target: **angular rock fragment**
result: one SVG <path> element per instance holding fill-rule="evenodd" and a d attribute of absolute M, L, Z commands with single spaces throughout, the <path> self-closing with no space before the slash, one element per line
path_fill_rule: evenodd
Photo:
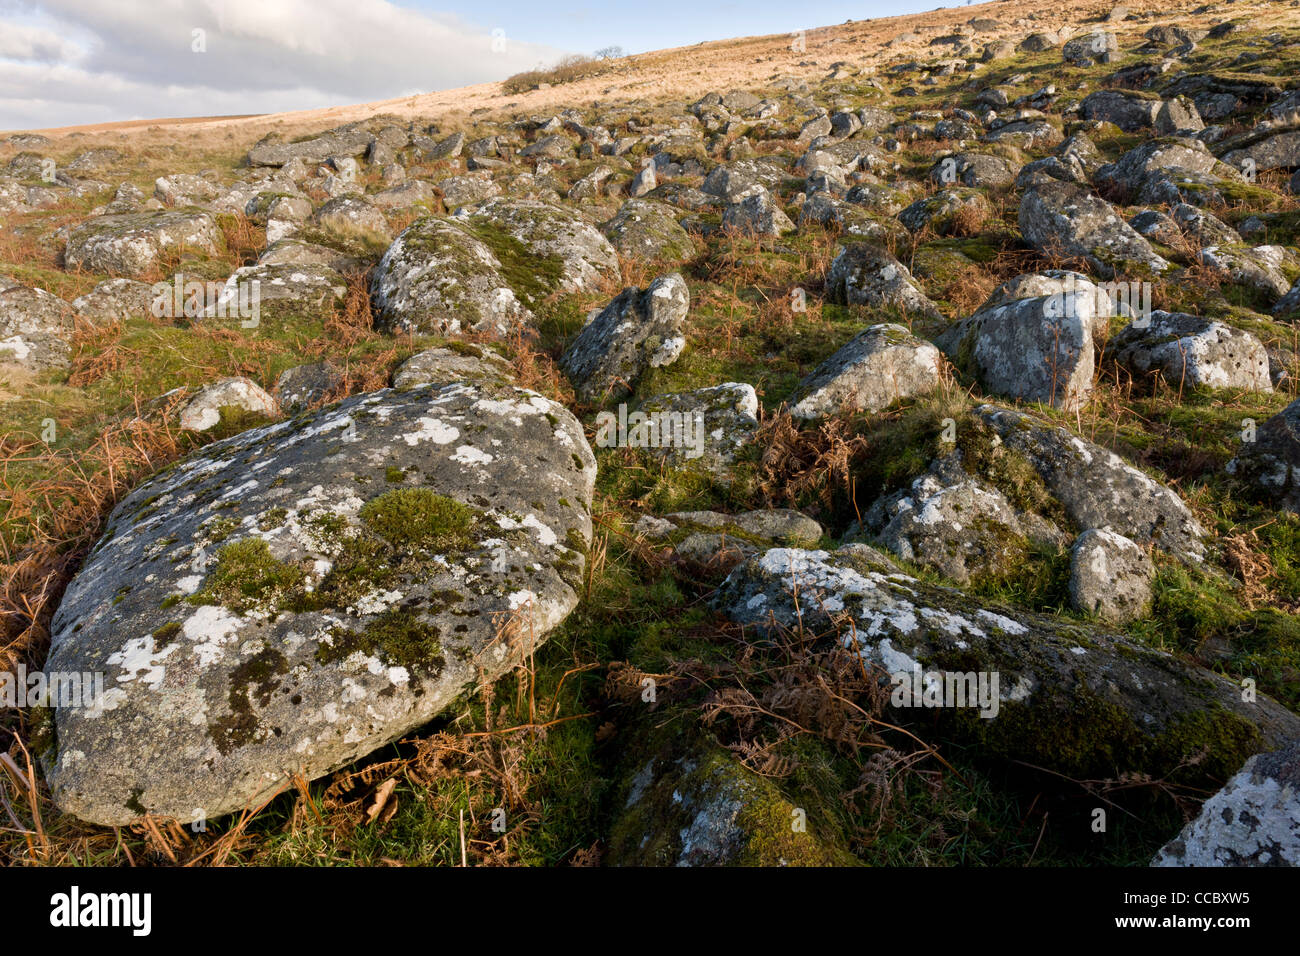
<path fill-rule="evenodd" d="M 1077 609 L 1097 616 L 1108 623 L 1118 625 L 1145 616 L 1150 610 L 1154 569 L 1150 556 L 1132 541 L 1107 529 L 1089 529 L 1077 538 L 1071 550 L 1069 592 L 1072 605 Z"/>
<path fill-rule="evenodd" d="M 836 414 L 846 409 L 850 412 L 877 412 L 899 400 L 931 392 L 940 385 L 942 361 L 939 350 L 931 344 L 915 337 L 902 325 L 889 324 L 872 326 L 857 336 L 824 362 L 797 387 L 791 399 L 790 413 L 797 418 L 812 419 Z"/>
<path fill-rule="evenodd" d="M 671 364 L 679 357 L 686 345 L 686 320 L 690 303 L 689 289 L 679 273 L 672 273 L 654 280 L 645 290 L 633 288 L 625 290 L 583 328 L 561 358 L 560 363 L 573 382 L 579 395 L 588 401 L 599 402 L 610 396 L 620 397 L 630 393 L 646 370 Z"/>

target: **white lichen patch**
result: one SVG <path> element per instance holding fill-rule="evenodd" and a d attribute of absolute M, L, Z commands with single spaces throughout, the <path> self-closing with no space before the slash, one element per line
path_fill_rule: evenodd
<path fill-rule="evenodd" d="M 417 429 L 402 436 L 404 441 L 411 446 L 415 446 L 424 441 L 429 441 L 439 445 L 449 444 L 460 437 L 460 431 L 456 428 L 437 418 L 423 417 L 417 421 Z"/>
<path fill-rule="evenodd" d="M 459 445 L 454 454 L 450 456 L 451 460 L 470 465 L 488 465 L 494 460 L 494 456 L 469 445 Z"/>
<path fill-rule="evenodd" d="M 166 668 L 163 663 L 177 649 L 177 645 L 169 645 L 161 651 L 156 650 L 155 639 L 151 636 L 147 635 L 142 637 L 130 640 L 117 652 L 108 656 L 105 662 L 119 667 L 120 671 L 115 678 L 118 684 L 137 683 L 155 691 L 159 689 L 165 676 Z"/>
<path fill-rule="evenodd" d="M 226 608 L 215 605 L 203 605 L 182 623 L 182 635 L 193 644 L 192 653 L 200 667 L 207 667 L 222 659 L 225 646 L 234 642 L 243 623 L 240 617 Z"/>

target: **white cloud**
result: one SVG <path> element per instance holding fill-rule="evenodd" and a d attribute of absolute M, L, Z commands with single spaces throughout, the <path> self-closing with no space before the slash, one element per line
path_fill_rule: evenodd
<path fill-rule="evenodd" d="M 0 128 L 19 129 L 149 117 L 271 112 L 368 101 L 495 80 L 558 58 L 562 50 L 507 38 L 495 44 L 491 30 L 448 15 L 423 13 L 380 0 L 165 0 L 39 0 L 33 3 L 0 0 Z M 205 52 L 194 52 L 195 30 L 202 30 Z"/>

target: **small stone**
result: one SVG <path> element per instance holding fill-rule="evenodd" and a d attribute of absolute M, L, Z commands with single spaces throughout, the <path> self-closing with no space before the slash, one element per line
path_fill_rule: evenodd
<path fill-rule="evenodd" d="M 180 426 L 187 430 L 200 432 L 209 430 L 221 422 L 221 409 L 230 408 L 270 417 L 276 416 L 280 412 L 274 399 L 250 379 L 239 377 L 230 377 L 203 387 L 185 405 L 180 412 Z"/>
<path fill-rule="evenodd" d="M 1119 625 L 1145 616 L 1150 611 L 1154 567 L 1149 554 L 1131 540 L 1108 529 L 1089 529 L 1077 538 L 1071 550 L 1069 589 L 1072 606 L 1076 609 L 1096 616 L 1109 623 Z"/>

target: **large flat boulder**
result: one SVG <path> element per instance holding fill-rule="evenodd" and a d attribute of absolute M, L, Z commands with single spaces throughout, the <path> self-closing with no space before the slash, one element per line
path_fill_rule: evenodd
<path fill-rule="evenodd" d="M 1169 774 L 1180 779 L 1227 779 L 1247 756 L 1300 735 L 1300 718 L 1267 697 L 1246 703 L 1239 688 L 1225 678 L 1100 628 L 982 602 L 953 589 L 936 586 L 892 570 L 875 549 L 851 543 L 834 552 L 775 547 L 737 567 L 715 594 L 715 606 L 735 621 L 763 633 L 777 627 L 839 640 L 886 673 L 925 686 L 933 673 L 944 686 L 948 675 L 984 675 L 986 691 L 977 704 L 969 698 L 929 712 L 956 736 L 972 741 L 987 756 L 1014 759 L 1081 778 L 1110 777 L 1126 772 Z M 890 698 L 896 719 L 918 703 L 910 693 Z"/>
<path fill-rule="evenodd" d="M 1019 226 L 1026 241 L 1044 253 L 1083 258 L 1097 275 L 1107 279 L 1128 273 L 1160 273 L 1169 268 L 1169 263 L 1157 254 L 1146 240 L 1129 225 L 1109 203 L 1080 186 L 1070 183 L 1054 181 L 1038 185 L 1024 193 L 1019 209 Z"/>
<path fill-rule="evenodd" d="M 68 236 L 64 256 L 65 268 L 128 277 L 143 275 L 151 270 L 164 250 L 185 249 L 209 255 L 218 254 L 224 241 L 215 220 L 209 213 L 190 209 L 148 213 L 132 213 L 94 217 L 73 228 Z"/>
<path fill-rule="evenodd" d="M 104 690 L 91 708 L 56 711 L 57 745 L 44 757 L 53 798 L 62 810 L 99 825 L 123 825 L 146 812 L 189 820 L 196 812 L 212 818 L 267 798 L 297 774 L 310 780 L 363 756 L 430 720 L 475 680 L 499 677 L 529 653 L 576 606 L 588 542 L 595 461 L 578 422 L 564 407 L 535 393 L 506 385 L 457 385 L 378 391 L 212 444 L 138 487 L 115 508 L 104 535 L 70 584 L 52 622 L 48 670 L 105 674 Z"/>

